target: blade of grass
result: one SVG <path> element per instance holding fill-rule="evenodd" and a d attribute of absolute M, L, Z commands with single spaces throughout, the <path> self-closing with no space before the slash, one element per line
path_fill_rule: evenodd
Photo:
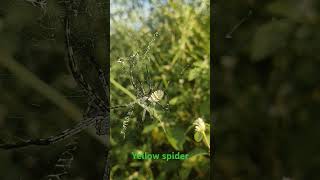
<path fill-rule="evenodd" d="M 62 95 L 57 91 L 45 83 L 37 77 L 31 72 L 22 65 L 15 61 L 9 54 L 2 51 L 0 51 L 1 56 L 0 59 L 0 65 L 1 65 L 9 70 L 15 76 L 23 82 L 43 96 L 48 99 L 54 104 L 60 108 L 67 116 L 76 122 L 79 122 L 82 118 L 82 114 L 78 107 L 69 101 Z M 104 139 L 103 141 L 102 137 L 97 136 L 94 130 L 88 129 L 86 129 L 87 132 L 101 143 L 105 144 Z"/>

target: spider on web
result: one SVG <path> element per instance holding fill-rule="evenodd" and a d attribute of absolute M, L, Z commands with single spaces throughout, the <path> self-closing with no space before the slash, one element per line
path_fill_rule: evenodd
<path fill-rule="evenodd" d="M 128 107 L 129 109 L 124 119 L 122 128 L 121 133 L 125 140 L 125 133 L 130 117 L 132 117 L 134 108 L 134 105 L 138 105 L 138 106 L 142 107 L 142 116 L 140 120 L 139 121 L 138 119 L 139 123 L 143 123 L 146 117 L 147 111 L 150 116 L 153 120 L 153 116 L 156 116 L 156 109 L 155 111 L 156 105 L 157 105 L 161 107 L 164 111 L 168 111 L 169 109 L 167 105 L 167 107 L 163 106 L 160 102 L 164 98 L 165 94 L 165 90 L 162 89 L 158 87 L 154 88 L 151 84 L 149 80 L 148 83 L 148 88 L 147 92 L 144 88 L 142 83 L 138 80 L 134 80 L 134 79 L 131 73 L 130 72 L 131 83 L 134 88 L 136 92 L 137 99 L 125 105 L 118 106 L 112 107 L 113 109 L 124 108 Z M 134 81 L 139 81 L 139 85 L 135 83 L 138 83 Z"/>
<path fill-rule="evenodd" d="M 83 120 L 73 128 L 68 129 L 59 134 L 55 136 L 50 136 L 49 138 L 33 140 L 28 140 L 20 142 L 9 144 L 1 144 L 0 148 L 5 149 L 19 148 L 31 145 L 46 145 L 53 144 L 76 134 L 82 131 L 86 127 L 96 123 L 96 129 L 98 135 L 105 135 L 107 132 L 107 121 L 109 113 L 108 103 L 96 93 L 90 85 L 85 79 L 79 70 L 76 60 L 74 58 L 73 49 L 70 42 L 70 28 L 69 21 L 66 17 L 66 23 L 65 32 L 66 39 L 68 59 L 68 64 L 73 77 L 77 83 L 83 90 L 88 98 L 88 105 L 86 111 L 83 116 L 84 116 L 84 120 Z M 105 73 L 100 67 L 100 66 L 94 59 L 90 59 L 90 61 L 95 67 L 99 74 L 99 79 L 102 86 L 105 92 L 105 96 L 108 97 L 109 91 Z"/>
<path fill-rule="evenodd" d="M 129 122 L 134 113 L 133 112 L 136 105 L 142 107 L 141 117 L 138 121 L 140 126 L 144 121 L 148 112 L 150 118 L 158 120 L 164 132 L 166 133 L 166 130 L 164 126 L 164 123 L 159 116 L 159 106 L 162 110 L 161 112 L 170 112 L 168 100 L 167 89 L 170 87 L 171 81 L 165 83 L 159 83 L 155 84 L 152 79 L 149 67 L 152 66 L 151 60 L 147 56 L 149 51 L 152 44 L 155 40 L 157 36 L 159 36 L 158 32 L 156 32 L 153 39 L 149 42 L 146 49 L 142 54 L 141 57 L 139 53 L 135 53 L 128 57 L 124 58 L 120 58 L 116 61 L 122 65 L 122 71 L 126 71 L 125 73 L 129 75 L 130 86 L 131 85 L 135 92 L 136 99 L 128 104 L 117 106 L 112 107 L 112 109 L 125 108 L 129 108 L 123 121 L 121 133 L 125 140 L 126 134 L 126 130 Z M 187 69 L 191 67 L 193 63 L 191 63 L 184 66 L 179 74 L 179 77 L 183 76 Z M 160 87 L 164 84 L 166 87 Z M 165 101 L 165 103 L 161 103 L 161 101 Z"/>
<path fill-rule="evenodd" d="M 72 46 L 72 41 L 70 23 L 70 19 L 67 14 L 64 21 L 65 25 L 65 35 L 67 58 L 68 66 L 74 79 L 84 92 L 88 99 L 88 104 L 86 110 L 83 115 L 83 119 L 78 124 L 71 128 L 67 129 L 56 135 L 45 138 L 36 139 L 24 140 L 18 142 L 10 143 L 0 144 L 0 149 L 13 149 L 20 148 L 33 145 L 44 146 L 54 144 L 70 137 L 72 137 L 95 123 L 96 135 L 108 135 L 109 131 L 109 114 L 110 110 L 109 105 L 109 87 L 107 79 L 108 75 L 108 70 L 103 71 L 100 64 L 92 57 L 88 59 L 90 64 L 95 68 L 98 74 L 99 83 L 103 88 L 104 94 L 101 98 L 98 93 L 91 86 L 84 77 L 78 66 L 78 63 L 74 55 L 74 50 Z M 104 172 L 104 179 L 108 179 L 109 173 L 108 153 L 109 151 L 108 143 L 107 141 L 106 154 L 106 164 Z"/>
<path fill-rule="evenodd" d="M 150 59 L 146 60 L 147 54 L 151 47 L 152 43 L 158 35 L 156 32 L 153 39 L 149 42 L 147 47 L 145 51 L 141 57 L 138 52 L 126 58 L 121 58 L 116 61 L 122 65 L 122 70 L 126 72 L 129 76 L 130 85 L 131 85 L 135 92 L 136 99 L 129 103 L 124 105 L 116 106 L 112 107 L 113 109 L 124 108 L 129 108 L 123 121 L 121 133 L 125 140 L 127 126 L 130 120 L 134 113 L 133 112 L 137 106 L 142 108 L 141 115 L 141 119 L 138 120 L 140 126 L 145 120 L 147 113 L 151 119 L 157 119 L 162 127 L 164 125 L 161 119 L 158 115 L 158 109 L 161 108 L 163 112 L 169 112 L 169 104 L 167 103 L 165 104 L 160 102 L 163 101 L 168 102 L 167 99 L 166 91 L 171 81 L 167 82 L 166 86 L 167 87 L 163 88 L 161 83 L 156 84 L 153 82 L 149 68 L 151 65 Z M 165 131 L 165 128 L 162 129 Z"/>

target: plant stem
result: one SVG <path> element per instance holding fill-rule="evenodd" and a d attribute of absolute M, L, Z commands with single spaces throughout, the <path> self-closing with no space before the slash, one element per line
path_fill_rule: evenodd
<path fill-rule="evenodd" d="M 202 132 L 204 138 L 204 142 L 207 147 L 208 147 L 210 153 L 210 143 L 209 145 L 208 140 L 206 136 L 205 132 Z"/>
<path fill-rule="evenodd" d="M 12 56 L 6 52 L 0 51 L 1 56 L 0 59 L 0 65 L 1 65 L 10 71 L 14 75 L 24 83 L 28 85 L 29 85 L 29 87 L 33 89 L 46 98 L 61 109 L 70 118 L 76 122 L 78 122 L 83 118 L 81 112 L 77 106 L 72 103 L 62 95 L 56 90 L 55 89 L 51 87 L 40 79 L 22 65 L 20 63 L 16 62 L 14 58 L 10 57 Z M 103 139 L 97 135 L 96 134 L 95 132 L 89 129 L 86 129 L 87 132 L 101 143 L 105 143 Z"/>

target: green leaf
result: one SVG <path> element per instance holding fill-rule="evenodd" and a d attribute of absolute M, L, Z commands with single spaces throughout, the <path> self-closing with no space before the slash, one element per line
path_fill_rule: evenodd
<path fill-rule="evenodd" d="M 194 140 L 197 142 L 201 142 L 203 138 L 203 134 L 199 132 L 195 132 L 194 136 Z"/>
<path fill-rule="evenodd" d="M 179 171 L 179 175 L 181 179 L 187 179 L 190 174 L 192 168 L 188 167 L 184 168 L 181 168 Z"/>
<path fill-rule="evenodd" d="M 201 148 L 195 147 L 197 148 L 195 148 L 191 151 L 187 154 L 189 154 L 189 158 L 182 163 L 182 167 L 180 171 L 179 171 L 181 176 L 183 174 L 181 173 L 186 173 L 186 175 L 190 175 L 187 173 L 191 173 L 189 171 L 194 167 L 199 166 L 199 161 L 194 161 L 192 157 L 194 157 L 204 155 L 209 155 L 209 153 L 205 150 Z M 182 176 L 185 177 L 189 177 L 187 176 Z M 182 178 L 180 179 L 184 179 L 186 178 Z"/>
<path fill-rule="evenodd" d="M 187 154 L 189 154 L 189 158 L 192 157 L 203 155 L 208 155 L 208 151 L 204 149 L 196 147 L 197 148 L 195 148 L 191 151 Z"/>
<path fill-rule="evenodd" d="M 285 47 L 286 46 L 288 37 L 291 30 L 292 25 L 289 22 L 285 21 L 273 21 L 259 27 L 256 33 L 253 38 L 252 45 L 251 53 L 252 59 L 257 61 L 262 59 L 274 53 L 278 50 Z"/>
<path fill-rule="evenodd" d="M 210 147 L 210 136 L 211 138 L 210 134 L 211 133 L 207 134 L 206 133 L 207 140 Z"/>
<path fill-rule="evenodd" d="M 151 124 L 149 125 L 144 127 L 143 132 L 141 133 L 145 134 L 149 133 L 151 131 L 156 127 L 157 127 L 157 124 Z"/>
<path fill-rule="evenodd" d="M 172 127 L 167 129 L 167 138 L 170 144 L 174 149 L 179 151 L 183 150 L 183 144 L 185 143 L 186 139 L 184 135 L 184 131 L 183 128 L 179 127 L 175 126 L 177 127 Z"/>
<path fill-rule="evenodd" d="M 273 2 L 267 6 L 267 10 L 272 13 L 276 15 L 284 16 L 284 17 L 292 19 L 297 19 L 302 18 L 303 14 L 303 12 L 301 12 L 301 8 L 296 4 L 303 3 L 301 2 L 292 2 L 292 0 L 284 0 L 282 1 L 277 1 Z M 311 10 L 310 8 L 309 10 Z"/>
<path fill-rule="evenodd" d="M 197 78 L 198 76 L 199 78 L 200 72 L 201 74 L 200 68 L 193 68 L 195 69 L 191 69 L 188 75 L 188 80 L 191 81 Z"/>
<path fill-rule="evenodd" d="M 173 97 L 175 98 L 172 98 L 169 102 L 170 105 L 174 105 L 177 104 L 179 98 L 177 97 Z"/>

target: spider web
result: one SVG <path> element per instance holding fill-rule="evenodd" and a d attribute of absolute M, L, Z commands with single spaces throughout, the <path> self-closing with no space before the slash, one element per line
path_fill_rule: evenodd
<path fill-rule="evenodd" d="M 154 101 L 151 100 L 157 95 L 154 93 L 165 92 L 165 90 L 162 86 L 163 81 L 155 81 L 154 77 L 158 72 L 154 67 L 150 54 L 154 48 L 154 44 L 158 37 L 160 33 L 156 32 L 154 34 L 150 34 L 149 38 L 149 42 L 145 43 L 140 50 L 134 52 L 130 55 L 126 57 L 121 57 L 112 63 L 122 66 L 120 71 L 124 76 L 119 75 L 116 79 L 123 83 L 124 86 L 135 95 L 137 100 L 132 102 L 127 103 L 127 105 L 120 107 L 127 107 L 119 110 L 122 118 L 122 125 L 120 133 L 123 137 L 123 141 L 128 137 L 127 141 L 132 141 L 134 145 L 138 143 L 139 130 L 144 128 L 145 124 L 146 124 L 145 120 L 156 120 L 162 123 L 162 121 L 158 116 L 159 113 L 167 113 L 169 109 L 168 108 L 168 102 L 166 98 L 164 99 L 161 98 Z M 137 125 L 137 127 L 132 127 L 133 123 Z"/>
<path fill-rule="evenodd" d="M 79 64 L 79 68 L 88 83 L 93 87 L 93 91 L 105 100 L 104 89 L 97 81 L 98 73 L 92 64 L 87 59 L 94 58 L 104 70 L 108 70 L 106 46 L 106 28 L 107 19 L 106 15 L 107 7 L 106 1 L 98 0 L 59 0 L 55 1 L 49 0 L 3 0 L 0 4 L 0 17 L 5 17 L 6 28 L 5 32 L 10 35 L 14 33 L 18 34 L 15 57 L 18 62 L 30 69 L 35 75 L 45 82 L 54 86 L 71 101 L 79 105 L 84 113 L 86 105 L 88 104 L 86 94 L 78 87 L 67 69 L 65 45 L 65 19 L 68 14 L 70 20 L 71 34 L 70 40 L 74 51 L 74 57 Z M 51 105 L 52 104 L 35 93 L 33 98 L 17 96 L 15 100 L 24 102 L 28 102 L 24 111 L 19 112 L 12 110 L 13 105 L 3 105 L 8 112 L 6 121 L 13 119 L 21 121 L 14 124 L 10 123 L 10 127 L 6 128 L 6 133 L 16 137 L 12 141 L 24 139 L 45 137 L 51 135 L 59 133 L 63 127 L 67 128 L 70 127 L 70 123 L 64 122 L 63 112 Z M 11 73 L 1 69 L 0 84 L 6 84 L 9 86 L 1 86 L 1 91 L 7 92 L 20 86 Z M 30 177 L 30 179 L 39 179 L 39 177 L 44 177 L 46 172 L 38 172 L 33 175 L 24 173 L 23 179 Z M 33 136 L 30 136 L 30 130 L 23 127 L 37 127 L 40 132 L 47 128 L 47 133 L 34 133 L 38 130 L 34 130 Z M 47 119 L 53 113 L 57 120 L 49 119 L 46 124 L 39 122 L 43 119 Z M 46 72 L 50 63 L 51 69 L 52 73 Z M 50 128 L 51 124 L 56 124 L 57 127 Z M 13 33 L 9 32 L 13 29 Z M 21 127 L 17 130 L 17 126 Z"/>

